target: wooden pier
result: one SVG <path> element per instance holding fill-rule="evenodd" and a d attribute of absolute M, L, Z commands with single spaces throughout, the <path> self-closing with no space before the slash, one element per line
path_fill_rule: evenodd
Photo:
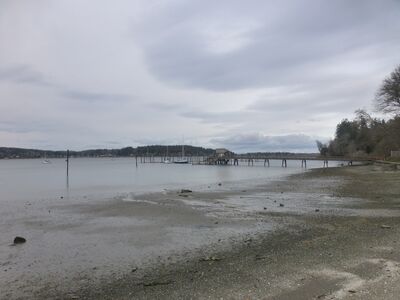
<path fill-rule="evenodd" d="M 342 165 L 353 165 L 354 162 L 370 162 L 377 161 L 382 158 L 360 157 L 348 157 L 324 156 L 317 154 L 302 154 L 280 153 L 272 153 L 240 154 L 236 154 L 224 148 L 215 149 L 215 154 L 208 156 L 194 156 L 186 155 L 185 157 L 181 156 L 168 156 L 168 150 L 164 156 L 156 156 L 147 154 L 139 156 L 135 156 L 136 167 L 138 164 L 153 163 L 173 163 L 182 161 L 183 157 L 187 163 L 194 165 L 218 165 L 222 166 L 231 165 L 236 166 L 243 165 L 252 166 L 257 165 L 259 166 L 270 167 L 272 161 L 278 161 L 278 163 L 275 162 L 274 166 L 280 166 L 283 168 L 288 168 L 288 161 L 298 161 L 302 169 L 303 168 L 307 168 L 308 163 L 311 161 L 322 161 L 322 167 L 329 167 L 329 162 L 342 162 Z"/>
<path fill-rule="evenodd" d="M 316 156 L 277 155 L 267 155 L 263 156 L 257 155 L 253 156 L 249 155 L 237 155 L 223 156 L 221 155 L 217 156 L 186 156 L 185 159 L 187 159 L 189 164 L 196 165 L 216 165 L 225 166 L 230 165 L 237 166 L 242 165 L 252 166 L 257 165 L 259 166 L 270 167 L 272 161 L 278 161 L 279 163 L 274 165 L 279 165 L 283 168 L 288 168 L 288 161 L 298 161 L 302 168 L 307 168 L 308 163 L 311 161 L 322 161 L 322 167 L 329 167 L 329 162 L 341 162 L 345 165 L 353 165 L 354 162 L 371 162 L 376 160 L 372 158 L 343 157 L 323 156 L 314 155 Z M 135 159 L 136 165 L 150 163 L 173 163 L 180 160 L 182 157 L 174 156 L 170 157 L 164 156 L 136 156 Z"/>
<path fill-rule="evenodd" d="M 229 164 L 237 166 L 240 164 L 246 164 L 249 166 L 253 166 L 255 162 L 263 162 L 264 167 L 271 167 L 271 160 L 277 160 L 281 162 L 281 167 L 287 168 L 288 164 L 288 160 L 295 161 L 300 161 L 301 167 L 303 168 L 307 168 L 307 161 L 319 161 L 323 162 L 323 167 L 329 167 L 329 161 L 339 161 L 344 163 L 342 164 L 353 165 L 353 162 L 367 162 L 376 160 L 372 158 L 358 157 L 339 157 L 315 155 L 309 154 L 311 155 L 281 154 L 254 154 L 256 155 L 242 154 L 242 155 L 233 153 L 226 149 L 222 148 L 220 149 L 216 149 L 215 155 L 208 157 L 206 162 L 203 164 L 214 165 L 229 165 Z"/>

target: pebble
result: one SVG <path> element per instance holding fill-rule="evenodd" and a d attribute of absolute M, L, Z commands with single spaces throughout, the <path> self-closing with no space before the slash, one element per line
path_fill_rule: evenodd
<path fill-rule="evenodd" d="M 21 244 L 26 242 L 26 239 L 22 237 L 18 236 L 14 238 L 14 244 Z"/>

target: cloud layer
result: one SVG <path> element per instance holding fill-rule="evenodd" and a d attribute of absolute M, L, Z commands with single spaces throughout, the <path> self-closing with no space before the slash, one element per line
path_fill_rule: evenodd
<path fill-rule="evenodd" d="M 56 2 L 7 0 L 0 2 L 0 145 L 57 149 L 71 148 L 135 146 L 144 143 L 180 143 L 184 137 L 186 143 L 215 147 L 225 146 L 235 151 L 316 151 L 314 138 L 329 139 L 333 135 L 336 124 L 343 118 L 350 117 L 356 108 L 372 108 L 371 102 L 380 83 L 399 62 L 400 2 L 393 0 L 318 1 L 314 0 L 288 1 L 237 0 L 205 1 L 119 1 L 115 4 L 105 0 L 92 1 L 62 0 Z"/>

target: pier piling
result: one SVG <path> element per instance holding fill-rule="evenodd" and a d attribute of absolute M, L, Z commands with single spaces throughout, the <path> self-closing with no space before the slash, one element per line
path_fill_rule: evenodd
<path fill-rule="evenodd" d="M 286 159 L 282 159 L 282 167 L 286 167 L 285 168 L 287 167 L 287 160 Z"/>
<path fill-rule="evenodd" d="M 66 183 L 68 189 L 69 186 L 69 151 L 67 148 L 66 155 Z"/>
<path fill-rule="evenodd" d="M 303 167 L 306 168 L 307 168 L 307 163 L 306 159 L 302 159 L 301 164 L 302 169 Z"/>

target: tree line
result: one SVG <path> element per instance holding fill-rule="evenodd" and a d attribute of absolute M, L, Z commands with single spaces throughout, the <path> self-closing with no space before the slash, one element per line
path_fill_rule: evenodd
<path fill-rule="evenodd" d="M 400 64 L 394 70 L 382 83 L 376 94 L 374 101 L 374 105 L 377 111 L 385 114 L 389 117 L 385 119 L 375 118 L 366 111 L 360 109 L 355 112 L 355 118 L 352 120 L 344 119 L 337 125 L 334 139 L 327 143 L 317 142 L 318 149 L 321 155 L 344 156 L 366 156 L 389 157 L 392 150 L 400 150 Z"/>
<path fill-rule="evenodd" d="M 94 149 L 79 151 L 70 151 L 70 155 L 73 157 L 118 157 L 141 156 L 167 156 L 167 151 L 169 156 L 173 156 L 177 157 L 182 155 L 182 145 L 149 145 L 151 146 L 127 147 L 119 149 Z M 30 149 L 18 148 L 0 147 L 0 159 L 9 158 L 61 158 L 66 156 L 66 151 L 56 151 L 46 150 Z M 185 145 L 184 148 L 185 156 L 208 156 L 215 153 L 214 149 Z"/>

